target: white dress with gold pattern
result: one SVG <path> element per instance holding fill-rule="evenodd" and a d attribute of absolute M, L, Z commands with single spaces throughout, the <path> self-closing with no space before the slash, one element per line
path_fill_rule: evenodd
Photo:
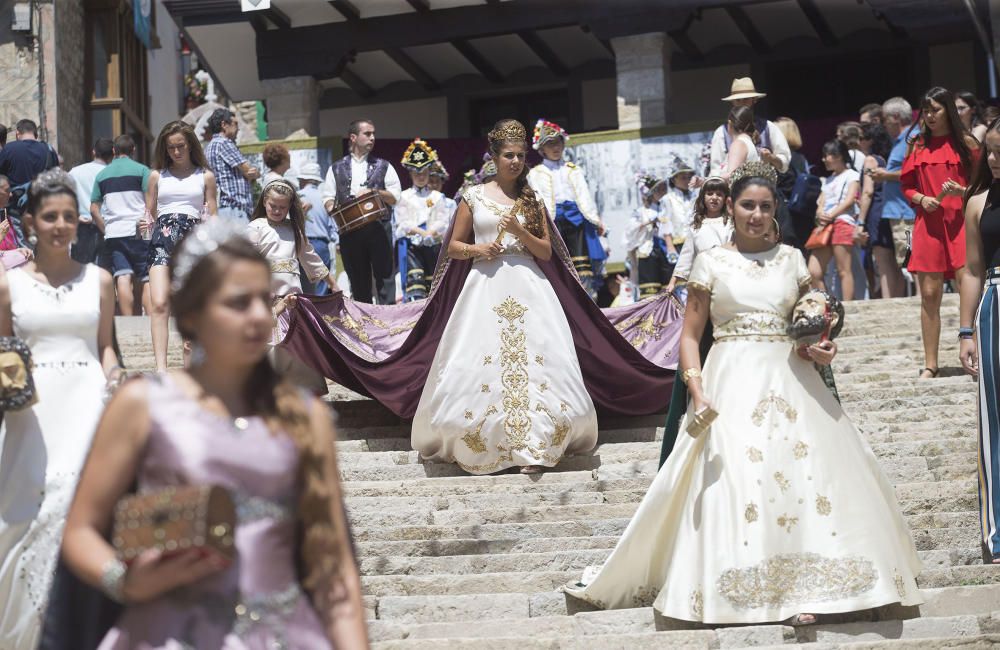
<path fill-rule="evenodd" d="M 494 473 L 509 467 L 533 465 L 554 466 L 565 454 L 590 450 L 597 443 L 596 409 L 585 387 L 568 322 L 553 289 L 529 252 L 509 233 L 504 236 L 505 254 L 491 261 L 481 258 L 474 262 L 438 345 L 412 424 L 412 445 L 424 458 L 441 462 L 455 462 L 472 474 Z M 472 211 L 475 243 L 489 243 L 497 238 L 499 218 L 511 208 L 486 198 L 482 184 L 471 188 L 464 196 Z"/>
<path fill-rule="evenodd" d="M 914 580 L 922 567 L 892 487 L 871 450 L 809 361 L 799 358 L 785 332 L 801 287 L 810 281 L 801 253 L 782 244 L 762 254 L 746 255 L 725 247 L 710 249 L 697 257 L 687 285 L 711 292 L 711 314 L 716 340 L 702 371 L 706 397 L 720 414 L 708 432 L 696 439 L 686 434 L 686 417 L 674 450 L 658 473 L 613 553 L 599 570 L 587 570 L 581 582 L 566 587 L 568 593 L 604 608 L 653 606 L 666 617 L 714 624 L 780 621 L 799 613 L 849 612 L 897 602 L 912 606 L 923 601 Z"/>

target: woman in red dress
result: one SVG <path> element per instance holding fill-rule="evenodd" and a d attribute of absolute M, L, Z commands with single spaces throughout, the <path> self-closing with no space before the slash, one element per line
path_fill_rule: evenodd
<path fill-rule="evenodd" d="M 941 87 L 933 87 L 925 94 L 921 106 L 922 131 L 916 138 L 902 168 L 900 181 L 904 196 L 916 207 L 916 217 L 912 235 L 911 254 L 907 268 L 916 275 L 922 301 L 921 324 L 925 363 L 919 377 L 932 378 L 939 374 L 938 351 L 940 335 L 940 309 L 944 280 L 955 278 L 960 281 L 966 270 L 965 234 L 962 201 L 974 160 L 978 155 L 978 143 L 965 128 L 957 113 L 953 93 Z"/>

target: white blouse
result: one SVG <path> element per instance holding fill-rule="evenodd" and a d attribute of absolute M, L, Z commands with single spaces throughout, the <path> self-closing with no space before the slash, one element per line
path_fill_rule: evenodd
<path fill-rule="evenodd" d="M 674 269 L 673 275 L 675 279 L 688 279 L 695 259 L 700 253 L 715 247 L 728 243 L 732 236 L 733 228 L 731 224 L 727 224 L 722 217 L 704 219 L 699 229 L 693 229 L 681 250 L 678 261 Z"/>
<path fill-rule="evenodd" d="M 264 217 L 253 220 L 248 226 L 248 237 L 267 259 L 270 264 L 272 276 L 272 291 L 276 297 L 302 293 L 299 271 L 300 263 L 310 281 L 316 282 L 327 277 L 330 271 L 303 234 L 302 240 L 303 244 L 301 252 L 296 255 L 294 231 L 290 219 L 275 225 Z"/>

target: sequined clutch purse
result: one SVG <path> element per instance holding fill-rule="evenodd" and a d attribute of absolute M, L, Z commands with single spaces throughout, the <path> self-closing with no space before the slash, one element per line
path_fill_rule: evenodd
<path fill-rule="evenodd" d="M 234 534 L 236 521 L 235 504 L 227 489 L 217 486 L 179 486 L 166 488 L 152 493 L 130 496 L 120 500 L 115 509 L 112 543 L 120 559 L 128 564 L 146 550 L 155 549 L 171 554 L 193 549 L 217 553 L 229 559 L 235 558 Z"/>
<path fill-rule="evenodd" d="M 27 344 L 21 339 L 17 337 L 0 337 L 0 411 L 16 411 L 31 407 L 38 401 L 32 375 L 33 365 L 31 351 Z"/>

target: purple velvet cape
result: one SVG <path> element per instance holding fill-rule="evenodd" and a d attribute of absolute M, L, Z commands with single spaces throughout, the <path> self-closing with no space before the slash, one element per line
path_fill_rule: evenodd
<path fill-rule="evenodd" d="M 431 294 L 426 300 L 396 305 L 377 305 L 355 302 L 340 293 L 324 297 L 300 296 L 297 307 L 284 313 L 278 324 L 285 337 L 279 345 L 321 374 L 354 391 L 372 397 L 400 417 L 409 418 L 415 413 L 435 352 L 472 265 L 472 260 L 453 260 L 446 256 L 454 224 L 445 236 Z M 602 310 L 594 304 L 579 281 L 557 229 L 549 219 L 548 223 L 554 253 L 549 261 L 535 260 L 555 291 L 569 323 L 586 388 L 601 414 L 634 416 L 663 412 L 668 408 L 679 355 L 678 349 L 684 309 L 673 294 L 662 294 L 628 306 Z"/>

